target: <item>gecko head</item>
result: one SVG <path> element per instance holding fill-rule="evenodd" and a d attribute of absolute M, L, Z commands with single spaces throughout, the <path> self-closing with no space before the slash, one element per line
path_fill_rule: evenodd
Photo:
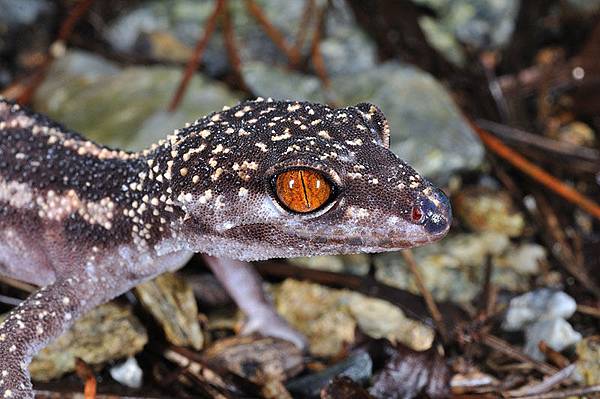
<path fill-rule="evenodd" d="M 178 194 L 179 204 L 186 213 L 184 226 L 191 249 L 246 260 L 309 255 L 387 251 L 418 246 L 441 239 L 447 232 L 451 223 L 451 206 L 444 193 L 426 180 L 389 150 L 390 127 L 383 114 L 376 106 L 364 103 L 357 106 L 337 109 L 313 103 L 259 100 L 245 103 L 198 121 L 199 128 L 183 134 L 194 136 L 201 128 L 205 137 L 200 141 L 181 141 L 181 149 L 198 157 L 187 157 L 186 164 L 176 164 L 174 168 L 183 168 L 188 176 L 194 168 L 205 171 L 203 179 L 190 184 L 189 177 L 178 175 L 174 182 L 188 192 Z"/>

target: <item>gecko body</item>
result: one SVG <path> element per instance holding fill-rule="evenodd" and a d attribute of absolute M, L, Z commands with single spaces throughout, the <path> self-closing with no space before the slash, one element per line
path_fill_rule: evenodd
<path fill-rule="evenodd" d="M 64 330 L 85 311 L 160 273 L 180 267 L 194 252 L 246 261 L 282 257 L 385 251 L 411 247 L 438 240 L 446 234 L 451 220 L 450 204 L 444 194 L 389 151 L 389 127 L 381 111 L 370 103 L 339 109 L 313 103 L 257 99 L 217 112 L 186 125 L 151 147 L 139 152 L 127 152 L 98 145 L 46 118 L 0 99 L 0 273 L 44 287 L 12 311 L 0 328 L 0 397 L 33 397 L 26 367 L 32 355 Z M 213 260 L 210 267 L 220 268 Z"/>

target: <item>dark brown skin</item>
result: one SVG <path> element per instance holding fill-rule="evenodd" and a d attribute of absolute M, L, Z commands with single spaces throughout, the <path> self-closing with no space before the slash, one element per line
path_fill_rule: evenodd
<path fill-rule="evenodd" d="M 0 99 L 0 273 L 45 287 L 12 311 L 0 329 L 0 397 L 33 398 L 27 365 L 36 352 L 70 326 L 75 319 L 93 307 L 160 273 L 180 267 L 194 252 L 246 261 L 276 257 L 387 251 L 421 245 L 444 237 L 452 219 L 446 196 L 388 150 L 389 130 L 385 117 L 374 105 L 366 104 L 340 109 L 312 103 L 256 100 L 201 118 L 143 152 L 131 153 L 99 146 L 43 117 Z M 235 273 L 220 273 L 237 261 L 208 260 L 238 302 L 255 303 L 245 311 L 261 313 L 248 324 L 285 324 L 266 308 L 256 275 L 240 266 L 243 281 L 248 281 L 245 292 L 239 293 L 226 276 L 241 277 Z M 277 181 L 289 182 L 289 172 L 303 184 L 302 190 L 282 193 Z M 280 333 L 301 345 L 300 335 Z M 300 212 L 293 209 L 308 205 L 308 211 Z M 255 301 L 248 300 L 252 295 L 262 297 Z M 329 191 L 321 186 L 328 182 Z"/>

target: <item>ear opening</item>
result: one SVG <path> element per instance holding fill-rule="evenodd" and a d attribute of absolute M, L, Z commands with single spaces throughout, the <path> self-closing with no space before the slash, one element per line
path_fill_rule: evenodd
<path fill-rule="evenodd" d="M 390 131 L 389 124 L 384 114 L 377 106 L 370 103 L 361 103 L 356 105 L 356 107 L 361 113 L 372 129 L 370 130 L 375 132 L 380 140 L 384 148 L 389 148 L 390 142 Z"/>

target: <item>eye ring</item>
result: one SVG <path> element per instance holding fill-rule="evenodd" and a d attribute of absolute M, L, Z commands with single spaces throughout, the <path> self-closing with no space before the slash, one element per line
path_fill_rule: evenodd
<path fill-rule="evenodd" d="M 328 176 L 320 170 L 315 168 L 299 166 L 286 169 L 274 174 L 271 180 L 271 184 L 274 196 L 279 205 L 285 210 L 291 213 L 303 215 L 311 215 L 323 210 L 334 201 L 338 191 L 336 186 Z"/>

